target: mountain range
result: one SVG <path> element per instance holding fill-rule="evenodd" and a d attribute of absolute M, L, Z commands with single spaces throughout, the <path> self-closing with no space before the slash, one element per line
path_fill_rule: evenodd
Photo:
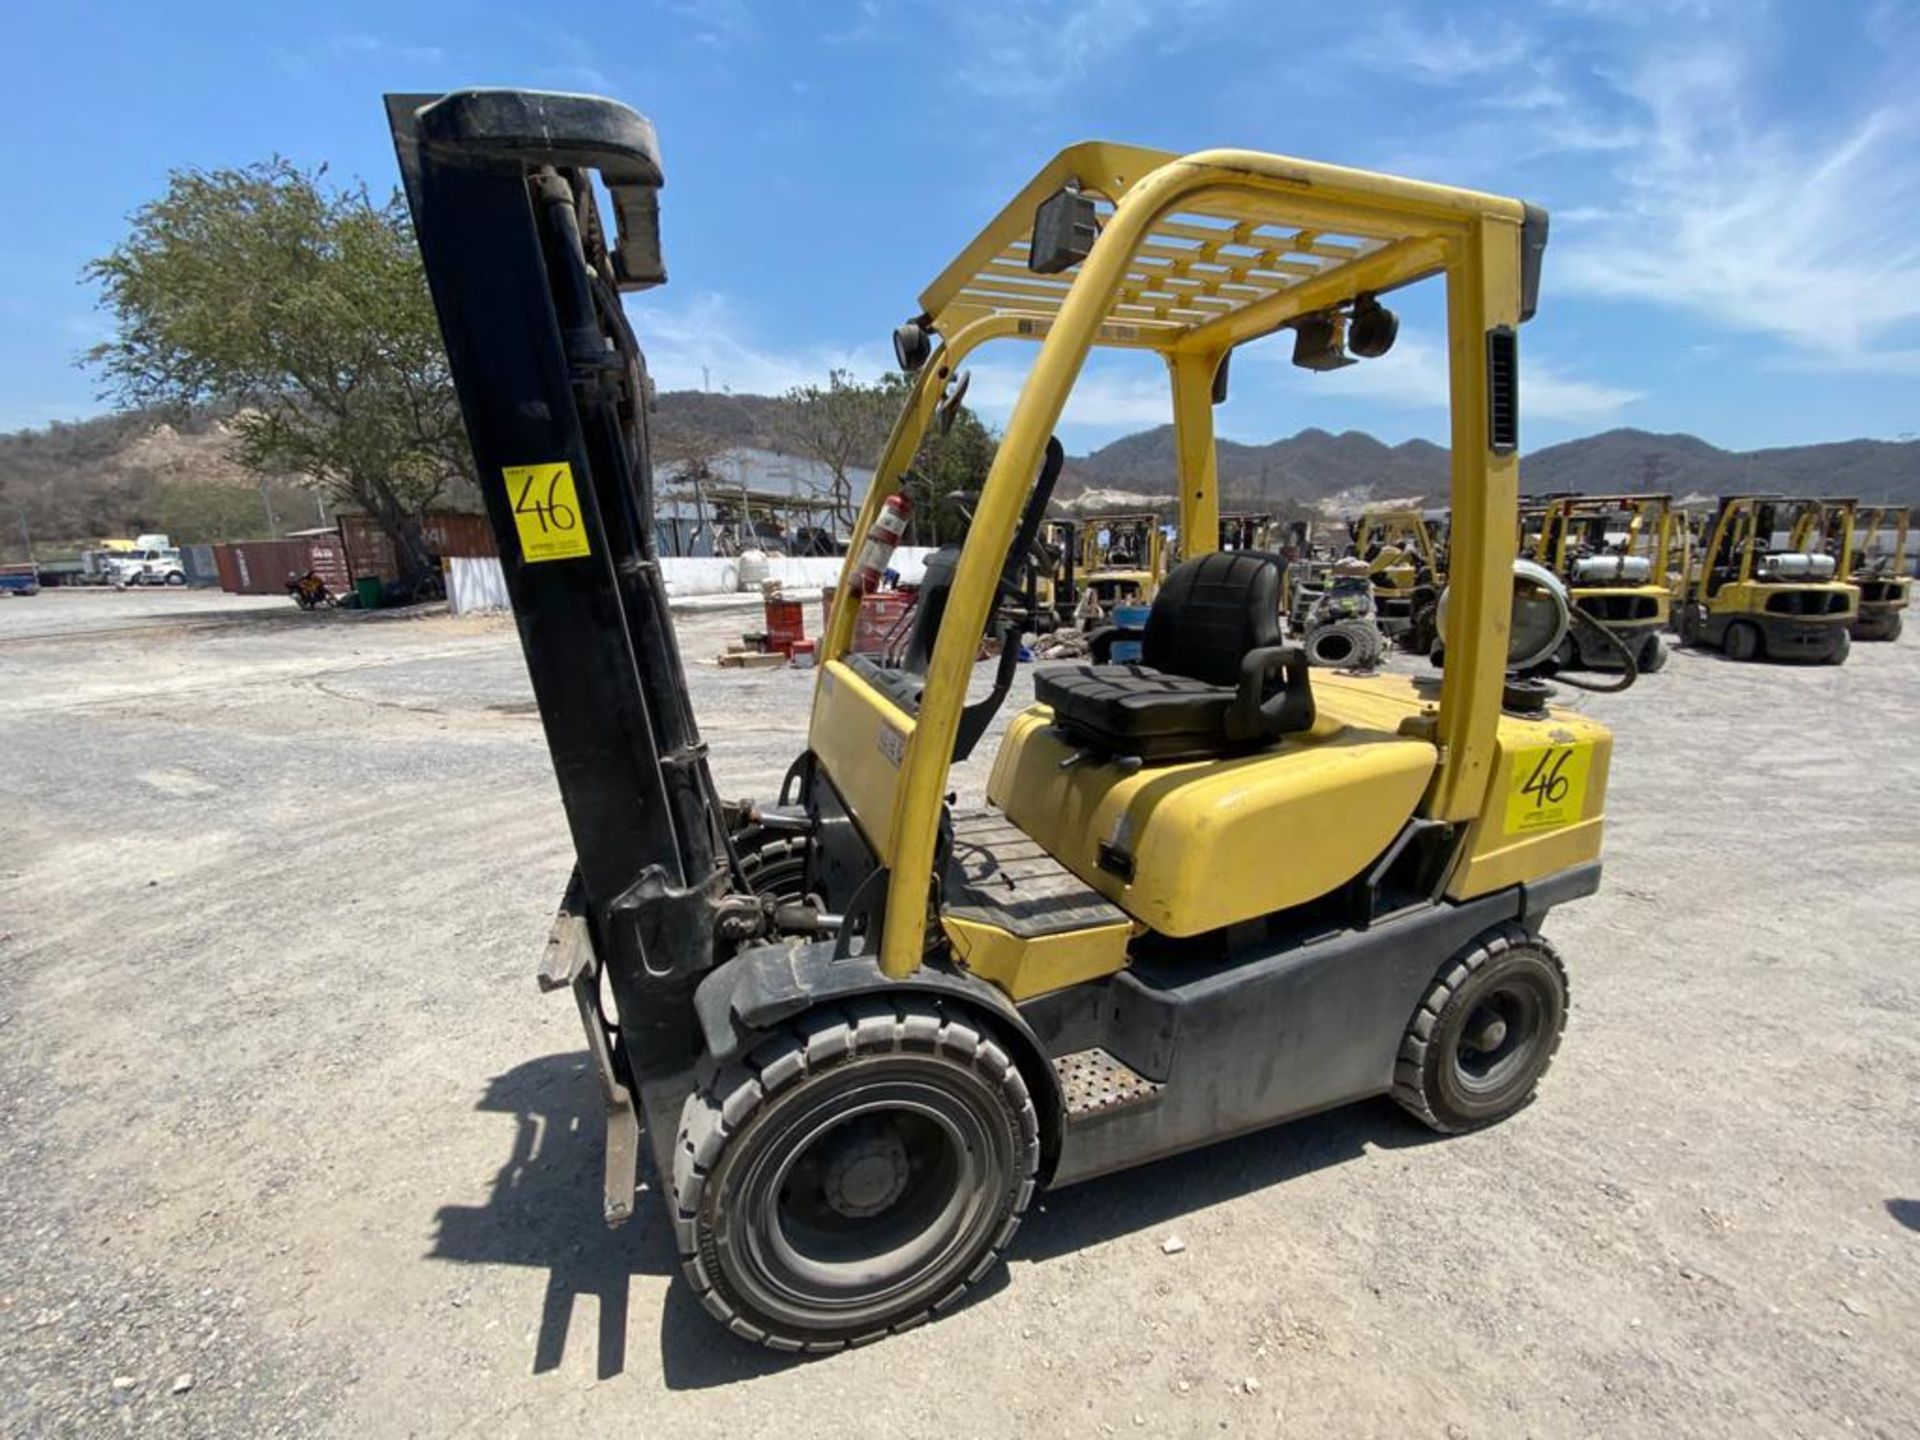
<path fill-rule="evenodd" d="M 1853 496 L 1869 502 L 1920 505 L 1920 443 L 1859 440 L 1741 452 L 1724 450 L 1692 435 L 1616 429 L 1522 454 L 1523 492 L 1668 492 L 1680 497 L 1707 497 L 1738 492 Z M 1448 487 L 1448 450 L 1420 439 L 1390 446 L 1365 433 L 1309 429 L 1262 446 L 1219 441 L 1218 462 L 1222 492 L 1234 502 L 1272 507 L 1341 498 L 1419 498 L 1443 503 Z M 1096 487 L 1170 496 L 1175 465 L 1173 428 L 1167 425 L 1131 434 L 1069 462 L 1064 493 Z"/>

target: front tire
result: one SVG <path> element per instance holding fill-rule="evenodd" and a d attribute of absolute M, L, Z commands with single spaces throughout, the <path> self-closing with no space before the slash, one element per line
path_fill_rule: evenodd
<path fill-rule="evenodd" d="M 1564 967 L 1550 943 L 1512 923 L 1496 927 L 1442 968 L 1402 1036 L 1392 1097 L 1424 1124 L 1441 1133 L 1458 1134 L 1496 1123 L 1529 1104 L 1558 1047 L 1567 1016 L 1568 990 Z"/>
<path fill-rule="evenodd" d="M 899 995 L 803 1016 L 786 1032 L 706 1081 L 685 1103 L 673 1170 L 674 1227 L 683 1270 L 706 1307 L 738 1335 L 780 1350 L 826 1352 L 900 1331 L 952 1306 L 991 1269 L 1015 1232 L 1036 1184 L 1040 1155 L 1038 1116 L 1024 1079 L 1009 1057 L 967 1014 Z"/>

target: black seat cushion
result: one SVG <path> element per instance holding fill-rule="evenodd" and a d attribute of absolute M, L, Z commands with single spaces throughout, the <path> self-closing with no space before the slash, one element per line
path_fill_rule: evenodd
<path fill-rule="evenodd" d="M 1278 599 L 1280 571 L 1275 557 L 1237 550 L 1208 555 L 1176 567 L 1153 602 L 1142 643 L 1144 665 L 1052 665 L 1035 671 L 1035 698 L 1052 709 L 1056 725 L 1071 741 L 1103 752 L 1161 763 L 1237 753 L 1267 745 L 1281 734 L 1311 727 L 1314 714 L 1303 655 L 1279 647 Z M 1271 662 L 1248 675 L 1249 658 L 1258 654 Z M 1280 661 L 1287 661 L 1284 690 L 1273 684 Z"/>
<path fill-rule="evenodd" d="M 1260 552 L 1230 551 L 1206 555 L 1180 564 L 1166 577 L 1152 604 L 1142 641 L 1142 662 L 1153 669 L 1219 686 L 1238 685 L 1242 660 L 1252 650 L 1280 646 L 1279 597 L 1282 571 L 1277 557 Z"/>
<path fill-rule="evenodd" d="M 1078 742 L 1108 752 L 1162 762 L 1207 756 L 1246 746 L 1226 744 L 1225 717 L 1235 702 L 1237 690 L 1177 675 L 1168 675 L 1142 665 L 1117 664 L 1096 666 L 1058 665 L 1035 671 L 1035 698 L 1053 710 L 1056 724 Z"/>

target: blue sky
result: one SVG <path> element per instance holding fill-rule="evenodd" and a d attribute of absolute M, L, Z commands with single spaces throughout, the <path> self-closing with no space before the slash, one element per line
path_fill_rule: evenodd
<path fill-rule="evenodd" d="M 1232 144 L 1519 194 L 1553 210 L 1542 310 L 1523 337 L 1525 441 L 1531 447 L 1619 425 L 1690 431 L 1735 449 L 1920 431 L 1920 7 L 1908 0 L 1722 4 L 1715 0 L 1567 0 L 1535 5 L 1295 5 L 1207 0 L 937 0 L 833 5 L 638 0 L 594 11 L 428 0 L 269 6 L 253 4 L 14 4 L 0 70 L 14 119 L 0 134 L 11 199 L 0 235 L 0 430 L 102 409 L 75 357 L 104 330 L 79 266 L 117 241 L 127 212 L 162 188 L 169 168 L 243 163 L 276 152 L 386 187 L 394 176 L 380 92 L 505 84 L 597 91 L 624 99 L 656 120 L 669 174 L 662 207 L 671 283 L 631 305 L 662 385 L 772 392 L 840 365 L 877 372 L 893 325 L 944 261 L 1053 150 L 1091 136 L 1186 150 Z M 1326 377 L 1293 372 L 1275 344 L 1238 362 L 1221 433 L 1256 442 L 1311 426 L 1445 440 L 1438 295 L 1409 292 L 1394 354 Z M 1066 439 L 1077 450 L 1167 418 L 1158 362 L 1123 355 L 1091 368 L 1069 413 Z M 1028 350 L 981 351 L 972 394 L 991 420 L 1004 418 Z"/>

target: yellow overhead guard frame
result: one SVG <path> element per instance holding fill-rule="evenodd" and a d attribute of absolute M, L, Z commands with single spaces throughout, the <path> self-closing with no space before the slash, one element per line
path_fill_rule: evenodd
<path fill-rule="evenodd" d="M 1175 425 L 1183 554 L 1190 558 L 1217 548 L 1219 504 L 1211 405 L 1216 377 L 1232 348 L 1339 305 L 1437 275 L 1445 276 L 1451 396 L 1452 510 L 1450 641 L 1435 734 L 1441 757 L 1421 813 L 1439 821 L 1467 821 L 1480 810 L 1488 785 L 1505 668 L 1517 491 L 1512 376 L 1490 386 L 1489 370 L 1515 365 L 1514 328 L 1531 313 L 1546 217 L 1518 200 L 1252 151 L 1223 149 L 1185 155 L 1092 141 L 1071 147 L 1053 158 L 920 295 L 921 323 L 943 341 L 918 372 L 879 463 L 848 550 L 852 557 L 917 451 L 927 424 L 965 357 L 988 339 L 1019 338 L 1040 342 L 981 496 L 928 668 L 918 716 L 901 711 L 844 665 L 857 606 L 837 604 L 828 629 L 810 736 L 813 749 L 863 773 L 849 798 L 868 841 L 890 872 L 879 963 L 894 978 L 910 974 L 921 962 L 942 797 L 978 642 L 994 606 L 997 578 L 1044 451 L 1092 346 L 1158 351 L 1169 369 Z M 1034 274 L 1027 261 L 1036 208 L 1066 188 L 1093 198 L 1099 233 L 1085 259 L 1057 274 Z M 890 764 L 874 774 L 872 725 L 847 754 L 848 706 L 876 713 Z"/>

